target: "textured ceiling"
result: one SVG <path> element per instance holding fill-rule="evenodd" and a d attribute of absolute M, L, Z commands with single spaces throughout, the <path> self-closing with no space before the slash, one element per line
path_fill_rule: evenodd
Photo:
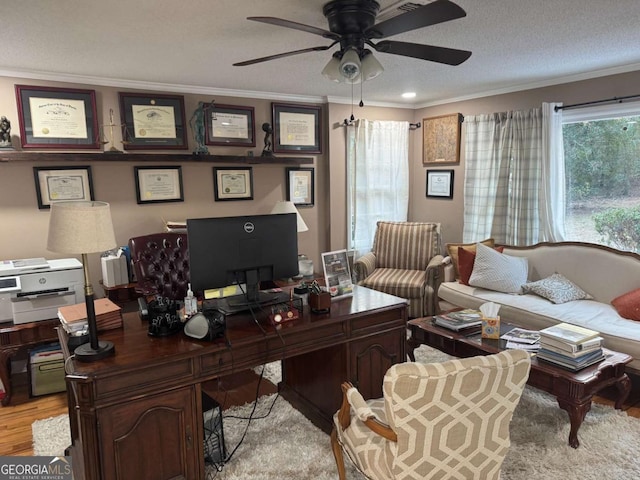
<path fill-rule="evenodd" d="M 278 97 L 343 100 L 350 99 L 352 86 L 330 82 L 319 74 L 334 50 L 309 53 L 245 67 L 233 67 L 234 62 L 331 43 L 317 35 L 246 20 L 246 16 L 274 16 L 326 29 L 328 25 L 321 11 L 326 0 L 122 0 L 3 0 L 0 15 L 0 74 L 84 83 L 235 96 Z M 386 72 L 363 86 L 364 99 L 370 103 L 414 104 L 418 106 L 450 100 L 523 89 L 608 74 L 640 69 L 640 0 L 457 0 L 467 17 L 401 34 L 389 39 L 472 50 L 472 57 L 460 66 L 450 66 L 382 53 L 375 53 Z M 404 91 L 416 91 L 416 98 L 408 101 L 399 97 Z M 382 9 L 397 0 L 381 0 Z M 355 87 L 356 98 L 360 95 L 360 86 Z"/>

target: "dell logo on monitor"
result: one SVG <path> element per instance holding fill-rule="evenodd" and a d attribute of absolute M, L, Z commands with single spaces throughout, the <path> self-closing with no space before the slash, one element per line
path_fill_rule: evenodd
<path fill-rule="evenodd" d="M 246 222 L 243 227 L 245 232 L 247 233 L 251 233 L 254 231 L 255 227 L 253 223 L 251 222 Z"/>

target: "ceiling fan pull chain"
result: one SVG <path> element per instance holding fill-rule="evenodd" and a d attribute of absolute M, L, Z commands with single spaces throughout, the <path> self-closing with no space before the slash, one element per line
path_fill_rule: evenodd
<path fill-rule="evenodd" d="M 361 80 L 360 85 L 360 98 L 359 107 L 363 107 L 364 106 L 363 99 L 363 86 L 364 80 Z"/>

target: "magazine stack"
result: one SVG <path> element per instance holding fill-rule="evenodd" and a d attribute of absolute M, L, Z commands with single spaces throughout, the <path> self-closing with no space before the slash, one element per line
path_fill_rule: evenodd
<path fill-rule="evenodd" d="M 540 347 L 540 332 L 531 330 L 528 330 L 516 327 L 501 335 L 500 338 L 506 341 L 505 347 L 508 349 L 521 349 L 533 352 L 539 351 Z"/>
<path fill-rule="evenodd" d="M 467 309 L 463 310 L 448 312 L 434 316 L 433 321 L 434 324 L 459 333 L 465 335 L 473 335 L 481 332 L 482 320 L 481 322 L 482 315 L 479 310 Z"/>
<path fill-rule="evenodd" d="M 599 332 L 570 324 L 562 323 L 540 331 L 540 341 L 541 347 L 537 354 L 538 358 L 572 371 L 577 371 L 599 362 L 605 359 L 602 348 L 602 339 Z"/>

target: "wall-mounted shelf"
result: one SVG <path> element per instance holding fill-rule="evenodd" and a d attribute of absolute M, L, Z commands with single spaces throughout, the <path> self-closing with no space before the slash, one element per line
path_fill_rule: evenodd
<path fill-rule="evenodd" d="M 153 162 L 188 162 L 211 163 L 248 164 L 265 165 L 290 165 L 313 164 L 313 157 L 278 157 L 221 155 L 170 154 L 158 153 L 151 154 L 129 153 L 85 153 L 77 152 L 65 153 L 0 151 L 0 162 L 32 161 L 51 162 L 69 162 L 80 161 L 84 162 L 101 161 Z"/>

